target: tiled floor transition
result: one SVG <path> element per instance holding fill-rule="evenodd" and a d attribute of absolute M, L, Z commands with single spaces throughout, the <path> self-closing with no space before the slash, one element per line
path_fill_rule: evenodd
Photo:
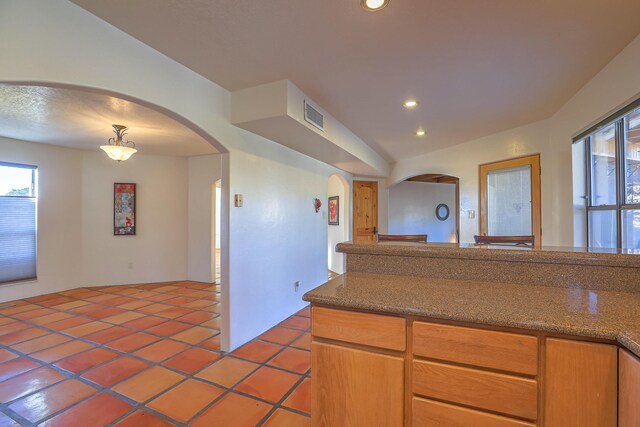
<path fill-rule="evenodd" d="M 236 427 L 251 426 L 288 427 L 310 425 L 310 317 L 306 308 L 229 355 L 219 351 L 219 286 L 194 282 L 170 282 L 141 285 L 83 288 L 0 304 L 0 427 L 16 426 L 119 427 L 155 426 Z"/>

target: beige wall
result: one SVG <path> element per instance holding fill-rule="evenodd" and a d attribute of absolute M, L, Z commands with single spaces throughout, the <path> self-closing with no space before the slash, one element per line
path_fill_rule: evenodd
<path fill-rule="evenodd" d="M 4 138 L 0 138 L 0 157 L 2 161 L 37 165 L 39 174 L 38 201 L 38 280 L 0 286 L 0 302 L 84 286 L 136 283 L 185 279 L 187 275 L 188 162 L 186 158 L 160 156 L 136 155 L 126 162 L 116 163 L 101 152 L 77 150 Z M 133 182 L 137 184 L 137 236 L 113 236 L 113 182 Z"/>
<path fill-rule="evenodd" d="M 183 157 L 154 156 L 137 154 L 125 162 L 117 163 L 102 153 L 84 151 L 83 156 L 82 199 L 82 249 L 83 285 L 98 285 L 155 282 L 160 281 L 183 280 L 187 277 L 187 176 L 188 170 L 187 159 Z M 131 182 L 137 184 L 136 207 L 136 236 L 113 236 L 113 182 Z"/>
<path fill-rule="evenodd" d="M 214 236 L 220 232 L 215 229 L 214 221 L 215 197 L 215 182 L 222 178 L 223 154 L 192 157 L 188 159 L 189 168 L 188 221 L 188 250 L 187 254 L 188 270 L 187 276 L 189 280 L 208 282 L 213 282 L 213 261 L 212 252 L 215 246 Z"/>
<path fill-rule="evenodd" d="M 399 162 L 393 166 L 388 185 L 392 185 L 408 177 L 426 173 L 442 173 L 460 177 L 461 195 L 461 242 L 471 242 L 478 229 L 478 168 L 479 164 L 535 153 L 541 153 L 542 181 L 542 240 L 545 245 L 568 246 L 579 246 L 583 244 L 582 234 L 574 230 L 574 218 L 572 178 L 572 136 L 592 125 L 640 95 L 640 36 L 633 41 L 571 99 L 551 118 L 535 123 Z M 468 213 L 475 210 L 475 219 L 470 219 Z"/>
<path fill-rule="evenodd" d="M 447 149 L 437 151 L 396 164 L 389 182 L 395 183 L 412 176 L 428 173 L 436 173 L 460 177 L 460 234 L 461 242 L 468 243 L 473 241 L 473 235 L 478 234 L 478 194 L 479 178 L 478 165 L 497 160 L 541 152 L 543 200 L 543 228 L 547 218 L 555 214 L 548 197 L 549 193 L 544 190 L 552 187 L 559 171 L 549 170 L 546 165 L 554 154 L 547 149 L 549 126 L 548 121 L 543 121 L 451 147 Z M 547 244 L 562 244 L 558 239 L 543 233 L 543 241 Z M 471 211 L 476 215 L 473 219 L 468 216 Z"/>
<path fill-rule="evenodd" d="M 4 162 L 20 163 L 38 166 L 39 181 L 38 192 L 38 255 L 37 270 L 38 280 L 0 285 L 0 302 L 76 287 L 81 283 L 83 254 L 81 244 L 83 214 L 82 209 L 82 161 L 83 153 L 80 151 L 45 145 L 28 143 L 0 137 L 0 160 Z"/>
<path fill-rule="evenodd" d="M 328 219 L 329 211 L 328 200 L 323 202 L 322 213 L 326 220 L 328 231 L 328 269 L 336 273 L 344 274 L 344 255 L 335 251 L 336 244 L 349 240 L 351 203 L 350 199 L 351 193 L 351 186 L 347 179 L 341 175 L 336 174 L 329 177 L 328 184 L 328 197 L 338 196 L 339 206 L 338 220 L 339 225 L 328 225 Z"/>

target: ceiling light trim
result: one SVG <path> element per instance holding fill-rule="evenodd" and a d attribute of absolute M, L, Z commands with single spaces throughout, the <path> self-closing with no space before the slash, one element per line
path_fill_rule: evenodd
<path fill-rule="evenodd" d="M 371 0 L 360 0 L 360 4 L 362 8 L 368 11 L 378 11 L 383 9 L 389 5 L 390 0 L 382 0 L 382 3 L 379 5 L 381 6 L 373 7 L 368 4 Z"/>

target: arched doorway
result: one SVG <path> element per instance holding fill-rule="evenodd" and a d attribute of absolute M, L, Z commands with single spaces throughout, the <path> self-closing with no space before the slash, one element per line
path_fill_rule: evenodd
<path fill-rule="evenodd" d="M 344 176 L 339 174 L 334 174 L 329 177 L 328 182 L 327 220 L 328 252 L 328 264 L 329 276 L 344 273 L 344 259 L 342 254 L 335 251 L 336 244 L 349 240 L 350 220 L 350 184 Z"/>
<path fill-rule="evenodd" d="M 455 243 L 459 242 L 459 225 L 460 221 L 459 196 L 459 178 L 442 174 L 424 174 L 409 178 L 389 188 L 389 234 L 428 234 L 428 242 L 446 242 Z"/>

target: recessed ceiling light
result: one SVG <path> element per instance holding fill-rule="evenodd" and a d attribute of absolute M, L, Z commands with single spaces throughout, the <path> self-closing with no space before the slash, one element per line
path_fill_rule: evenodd
<path fill-rule="evenodd" d="M 419 136 L 424 136 L 426 133 L 426 131 L 422 129 L 420 129 L 416 131 L 416 135 Z"/>
<path fill-rule="evenodd" d="M 415 100 L 412 99 L 405 101 L 403 105 L 405 106 L 403 107 L 410 109 L 414 108 L 418 106 L 418 102 Z"/>
<path fill-rule="evenodd" d="M 387 6 L 390 0 L 360 0 L 361 6 L 366 10 L 371 11 L 375 11 L 380 10 Z"/>

